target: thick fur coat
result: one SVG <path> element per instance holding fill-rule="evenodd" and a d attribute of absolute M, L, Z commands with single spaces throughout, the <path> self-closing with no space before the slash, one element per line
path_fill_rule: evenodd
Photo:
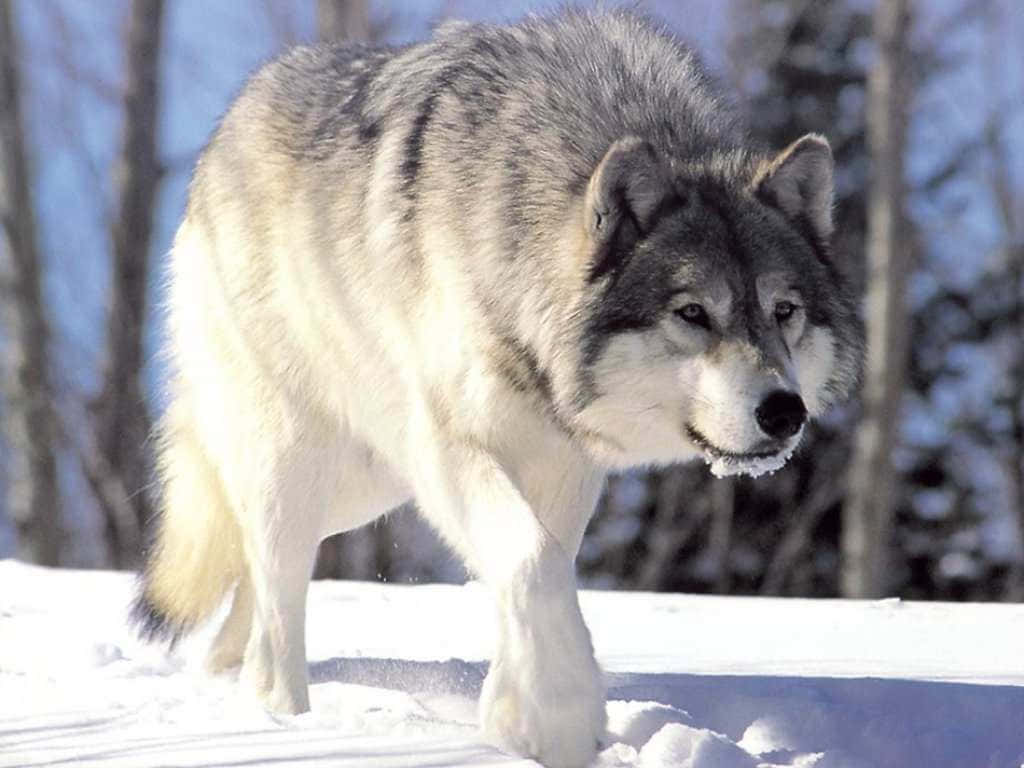
<path fill-rule="evenodd" d="M 573 559 L 609 469 L 704 457 L 717 472 L 757 472 L 781 466 L 800 438 L 805 420 L 847 393 L 858 372 L 862 333 L 844 271 L 829 252 L 833 160 L 826 140 L 809 135 L 778 153 L 755 148 L 714 93 L 693 53 L 653 23 L 630 12 L 567 12 L 510 26 L 448 24 L 426 42 L 398 49 L 324 46 L 296 48 L 257 72 L 228 111 L 198 163 L 171 258 L 169 296 L 170 406 L 159 433 L 164 506 L 136 608 L 146 632 L 174 637 L 205 620 L 229 593 L 232 607 L 210 653 L 213 671 L 241 663 L 241 675 L 275 711 L 300 712 L 309 707 L 304 639 L 305 596 L 319 540 L 359 526 L 410 499 L 494 593 L 501 635 L 481 698 L 481 727 L 494 743 L 554 766 L 584 766 L 594 757 L 605 723 L 602 680 L 575 594 Z"/>

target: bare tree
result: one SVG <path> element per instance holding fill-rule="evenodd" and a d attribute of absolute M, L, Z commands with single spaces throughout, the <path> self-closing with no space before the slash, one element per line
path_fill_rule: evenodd
<path fill-rule="evenodd" d="M 395 514 L 386 516 L 363 528 L 327 539 L 320 548 L 315 573 L 318 578 L 367 578 L 387 581 L 401 575 L 394 556 L 399 531 L 403 526 L 406 533 L 416 530 L 409 515 Z M 381 38 L 392 24 L 393 17 L 387 14 L 374 20 L 371 16 L 368 0 L 316 0 L 317 34 L 320 40 L 331 42 L 372 42 Z"/>
<path fill-rule="evenodd" d="M 712 484 L 710 490 L 710 502 L 712 510 L 711 526 L 708 538 L 708 553 L 714 578 L 713 588 L 716 593 L 724 594 L 730 591 L 732 573 L 730 559 L 732 544 L 735 501 L 735 480 L 731 478 L 721 478 Z"/>
<path fill-rule="evenodd" d="M 712 496 L 701 470 L 695 472 L 693 466 L 677 465 L 650 479 L 651 492 L 654 498 L 654 514 L 644 533 L 646 556 L 640 563 L 632 580 L 632 586 L 638 589 L 657 591 L 667 589 L 672 584 L 682 551 L 698 534 L 715 512 Z M 626 568 L 626 562 L 614 566 L 603 564 L 606 569 L 621 573 Z M 614 477 L 609 479 L 609 488 L 620 479 Z M 610 510 L 613 515 L 626 514 L 618 510 Z M 606 497 L 601 504 L 608 504 L 613 497 Z"/>
<path fill-rule="evenodd" d="M 384 522 L 379 521 L 358 531 L 349 532 L 342 536 L 332 536 L 323 542 L 319 551 L 315 572 L 317 578 L 372 578 L 375 574 L 382 578 L 389 571 L 390 539 Z M 371 35 L 369 9 L 367 0 L 316 0 L 316 14 L 317 34 L 320 40 L 331 42 L 359 42 L 369 40 Z"/>
<path fill-rule="evenodd" d="M 150 243 L 160 170 L 157 157 L 158 71 L 163 22 L 163 0 L 133 0 L 129 15 L 126 46 L 123 134 L 116 170 L 117 209 L 111 232 L 113 248 L 112 276 L 107 309 L 107 347 L 102 389 L 93 406 L 96 435 L 95 460 L 86 470 L 106 517 L 107 534 L 115 566 L 134 566 L 140 553 L 139 531 L 149 518 L 148 496 L 145 491 L 150 464 L 146 445 L 151 425 L 142 391 L 143 335 L 146 314 Z"/>
<path fill-rule="evenodd" d="M 1014 32 L 1009 7 L 1002 2 L 986 6 L 987 47 L 984 62 L 987 76 L 992 84 L 990 113 L 985 125 L 983 143 L 989 157 L 990 172 L 988 181 L 1001 229 L 1002 273 L 1010 289 L 1005 321 L 1011 342 L 1008 346 L 1007 379 L 999 404 L 1005 406 L 1010 417 L 1008 443 L 1005 450 L 1011 503 L 1016 510 L 1020 543 L 1024 549 L 1024 346 L 1021 342 L 1024 337 L 1024 193 L 1014 182 L 1012 153 L 1005 134 L 1011 121 L 1020 114 L 1019 95 L 1009 89 L 995 85 L 1005 64 L 1006 51 L 1011 50 L 1010 37 Z M 1009 576 L 1004 597 L 1014 601 L 1024 601 L 1024 563 L 1018 562 Z"/>
<path fill-rule="evenodd" d="M 877 3 L 872 28 L 878 51 L 868 79 L 867 125 L 870 166 L 867 249 L 868 276 L 866 301 L 868 350 L 863 395 L 864 412 L 855 441 L 853 460 L 849 475 L 849 494 L 843 511 L 841 592 L 848 597 L 873 598 L 885 593 L 896 479 L 891 463 L 892 449 L 897 437 L 900 399 L 904 372 L 906 313 L 904 296 L 908 246 L 903 209 L 905 193 L 903 175 L 909 90 L 907 58 L 910 0 L 890 0 Z"/>
<path fill-rule="evenodd" d="M 817 463 L 807 494 L 794 509 L 781 541 L 770 558 L 760 588 L 760 593 L 764 595 L 785 594 L 787 583 L 799 562 L 813 546 L 815 530 L 825 514 L 842 500 L 844 491 L 842 483 L 836 481 L 837 473 L 836 468 L 846 466 L 849 454 L 847 441 L 835 439 L 825 443 L 816 459 Z"/>
<path fill-rule="evenodd" d="M 330 41 L 365 41 L 371 38 L 371 30 L 368 0 L 317 0 L 316 13 L 317 33 L 321 40 Z"/>
<path fill-rule="evenodd" d="M 1016 507 L 1019 538 L 1024 548 L 1024 350 L 1020 341 L 1024 338 L 1024 227 L 1021 223 L 1024 200 L 1019 201 L 1010 180 L 1008 170 L 1011 166 L 1009 154 L 1004 141 L 996 129 L 990 128 L 988 136 L 993 164 L 992 187 L 997 200 L 1005 238 L 1006 278 L 1012 292 L 1007 322 L 1011 336 L 1017 342 L 1010 347 L 1011 358 L 1008 362 L 1008 383 L 1005 396 L 1007 408 L 1010 416 L 1009 443 L 1007 450 L 1008 477 L 1010 482 L 1011 502 Z M 1007 598 L 1014 601 L 1024 601 L 1024 563 L 1018 563 L 1011 574 L 1006 593 Z"/>
<path fill-rule="evenodd" d="M 56 422 L 48 365 L 49 333 L 43 309 L 40 255 L 36 240 L 36 220 L 29 187 L 28 159 L 19 97 L 18 42 L 14 27 L 14 4 L 0 1 L 0 304 L 3 310 L 6 355 L 3 374 L 3 418 L 9 454 L 7 465 L 7 509 L 17 528 L 19 558 L 51 566 L 59 563 L 61 542 L 56 462 L 55 458 Z"/>

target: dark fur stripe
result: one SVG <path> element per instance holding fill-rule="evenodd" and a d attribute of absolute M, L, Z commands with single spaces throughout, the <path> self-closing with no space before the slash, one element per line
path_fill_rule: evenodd
<path fill-rule="evenodd" d="M 437 101 L 440 95 L 440 90 L 436 88 L 427 95 L 421 104 L 405 144 L 405 156 L 400 168 L 403 191 L 409 200 L 414 200 L 416 196 L 415 188 L 419 178 L 425 138 L 428 126 L 436 108 Z"/>
<path fill-rule="evenodd" d="M 129 615 L 130 621 L 136 628 L 139 637 L 146 642 L 166 642 L 172 649 L 190 628 L 174 620 L 166 614 L 151 601 L 146 593 L 145 587 L 141 585 L 138 594 L 132 604 Z"/>

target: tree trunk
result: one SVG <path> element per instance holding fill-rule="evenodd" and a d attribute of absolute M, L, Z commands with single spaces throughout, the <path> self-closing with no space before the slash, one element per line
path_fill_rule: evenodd
<path fill-rule="evenodd" d="M 6 354 L 2 383 L 3 404 L 2 409 L 8 452 L 6 471 L 8 513 L 16 524 L 19 558 L 44 565 L 59 564 L 61 541 L 55 448 L 57 429 L 52 387 L 48 370 L 49 333 L 43 310 L 40 257 L 36 241 L 35 218 L 29 185 L 28 160 L 19 101 L 18 46 L 14 28 L 14 3 L 0 1 L 0 302 L 2 306 Z"/>
<path fill-rule="evenodd" d="M 824 450 L 817 454 L 810 489 L 796 508 L 789 513 L 789 521 L 784 535 L 768 563 L 760 589 L 761 595 L 772 596 L 787 594 L 800 594 L 788 588 L 792 573 L 813 544 L 815 530 L 828 510 L 840 502 L 844 494 L 844 484 L 836 478 L 844 477 L 848 459 L 848 442 L 836 439 L 824 444 Z"/>
<path fill-rule="evenodd" d="M 390 526 L 386 520 L 377 522 L 357 531 L 330 537 L 321 544 L 314 573 L 316 578 L 353 578 L 390 580 L 392 574 L 389 569 L 391 545 Z M 329 42 L 365 41 L 370 39 L 369 7 L 367 0 L 316 0 L 317 33 L 320 40 Z"/>
<path fill-rule="evenodd" d="M 1017 98 L 1013 85 L 1005 78 L 1008 50 L 1013 50 L 1014 35 L 1024 31 L 1024 24 L 1014 25 L 1012 15 L 1013 3 L 998 3 L 986 9 L 984 16 L 986 29 L 984 75 L 993 85 L 989 90 L 990 111 L 984 134 L 984 140 L 989 156 L 989 183 L 1002 231 L 1005 279 L 1012 292 L 1006 320 L 1011 341 L 1008 351 L 1006 389 L 999 403 L 1010 411 L 1009 442 L 1005 449 L 1010 502 L 1016 513 L 1019 545 L 1024 554 L 1024 343 L 1020 343 L 1024 336 L 1024 190 L 1014 178 L 1014 160 L 1010 142 L 1007 138 L 1015 111 L 1005 108 Z M 1003 595 L 1004 600 L 1024 602 L 1024 561 L 1017 561 L 1010 570 Z M 1018 67 L 1024 60 L 1017 59 Z"/>
<path fill-rule="evenodd" d="M 1017 521 L 1021 546 L 1024 550 L 1024 346 L 1019 341 L 1024 338 L 1024 216 L 1019 213 L 1023 200 L 1018 200 L 1011 173 L 1013 163 L 1010 151 L 1003 136 L 1005 116 L 998 110 L 993 110 L 985 130 L 985 142 L 991 161 L 990 185 L 1002 229 L 1006 262 L 1005 271 L 1007 284 L 1013 287 L 1013 294 L 1006 318 L 1010 334 L 1018 343 L 1010 347 L 1010 358 L 1008 362 L 1008 386 L 1005 403 L 1010 413 L 1009 445 L 1007 449 L 1007 473 L 1009 481 L 1011 503 L 1017 511 Z M 1008 600 L 1024 601 L 1024 562 L 1018 562 L 1011 572 L 1005 596 Z M 994 44 L 1000 40 L 997 34 L 992 33 L 989 40 Z M 1000 17 L 993 13 L 988 23 L 995 24 Z M 990 50 L 993 57 L 999 56 L 998 49 L 993 46 Z"/>
<path fill-rule="evenodd" d="M 871 177 L 869 193 L 867 253 L 868 273 L 866 302 L 868 351 L 863 394 L 864 413 L 855 440 L 848 498 L 843 511 L 841 590 L 844 596 L 863 598 L 881 597 L 887 588 L 888 560 L 895 486 L 891 455 L 898 433 L 899 404 L 904 372 L 906 313 L 904 298 L 908 246 L 903 215 L 904 189 L 903 170 L 909 89 L 907 79 L 907 46 L 909 22 L 909 0 L 891 0 L 877 4 L 874 16 L 874 37 L 878 48 L 868 82 L 867 122 Z"/>
<path fill-rule="evenodd" d="M 368 41 L 371 35 L 368 0 L 317 0 L 316 11 L 317 30 L 319 38 L 324 41 Z"/>
<path fill-rule="evenodd" d="M 158 71 L 163 21 L 163 0 L 132 0 L 126 40 L 126 82 L 124 94 L 124 123 L 120 155 L 115 172 L 118 206 L 112 229 L 113 259 L 107 318 L 107 348 L 102 390 L 93 405 L 96 429 L 97 471 L 115 482 L 98 483 L 90 478 L 106 520 L 106 529 L 114 565 L 121 568 L 136 565 L 141 551 L 141 532 L 150 518 L 147 489 L 151 464 L 147 448 L 150 424 L 141 384 L 151 236 L 160 171 L 157 158 L 158 90 Z"/>
<path fill-rule="evenodd" d="M 732 547 L 733 521 L 735 502 L 735 480 L 731 478 L 721 478 L 713 482 L 710 489 L 712 514 L 712 520 L 708 540 L 708 550 L 714 572 L 713 592 L 726 595 L 730 589 L 732 577 L 730 556 Z"/>
<path fill-rule="evenodd" d="M 1009 470 L 1012 498 L 1017 510 L 1018 534 L 1022 551 L 1024 551 L 1024 350 L 1018 342 L 1015 359 L 1010 362 L 1010 388 L 1008 400 L 1011 417 L 1011 443 L 1009 449 Z M 1010 322 L 1012 331 L 1018 340 L 1024 339 L 1024 232 L 1017 241 L 1011 243 L 1008 255 L 1010 260 L 1009 279 L 1015 290 Z M 1012 571 L 1006 594 L 1007 599 L 1017 602 L 1024 602 L 1024 562 L 1018 562 Z"/>
<path fill-rule="evenodd" d="M 639 564 L 632 581 L 632 586 L 637 589 L 655 591 L 667 589 L 675 576 L 680 551 L 696 534 L 710 513 L 712 507 L 699 495 L 696 481 L 698 477 L 689 466 L 677 465 L 665 469 L 648 485 L 655 497 L 654 514 L 644 533 L 647 555 Z M 615 567 L 607 569 L 617 574 L 624 573 L 628 564 L 624 562 Z M 610 478 L 607 493 L 611 493 L 613 480 Z M 685 515 L 681 510 L 688 504 Z M 626 514 L 622 511 L 613 510 L 617 514 Z"/>

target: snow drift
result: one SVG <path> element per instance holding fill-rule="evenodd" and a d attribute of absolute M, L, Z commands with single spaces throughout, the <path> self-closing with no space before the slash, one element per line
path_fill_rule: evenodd
<path fill-rule="evenodd" d="M 0 565 L 0 766 L 358 766 L 362 768 L 434 768 L 442 766 L 530 766 L 531 761 L 509 757 L 480 742 L 475 723 L 475 706 L 493 637 L 490 604 L 481 586 L 398 586 L 345 582 L 316 582 L 311 587 L 308 626 L 312 712 L 292 718 L 267 714 L 230 677 L 209 678 L 200 670 L 207 630 L 170 655 L 135 640 L 125 620 L 133 583 L 128 574 L 48 570 L 4 560 Z M 644 593 L 584 592 L 580 598 L 609 684 L 609 733 L 599 768 L 746 768 L 778 766 L 836 768 L 1020 766 L 1024 763 L 1024 606 L 703 597 Z"/>

